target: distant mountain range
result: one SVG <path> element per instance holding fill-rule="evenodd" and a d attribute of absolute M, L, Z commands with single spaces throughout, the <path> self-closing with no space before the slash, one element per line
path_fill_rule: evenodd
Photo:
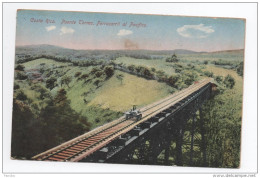
<path fill-rule="evenodd" d="M 189 54 L 208 53 L 224 53 L 222 52 L 229 53 L 244 52 L 244 49 L 225 50 L 221 51 L 208 52 L 204 51 L 200 51 L 200 52 L 184 49 L 165 50 L 126 50 L 81 50 L 71 49 L 53 45 L 43 44 L 39 44 L 41 45 L 35 45 L 17 46 L 16 49 L 19 50 L 29 50 L 46 51 L 67 51 L 75 52 L 80 51 L 114 51 L 112 52 L 119 51 L 134 51 L 138 53 L 142 52 L 158 54 L 173 54 L 171 53 L 180 54 Z"/>

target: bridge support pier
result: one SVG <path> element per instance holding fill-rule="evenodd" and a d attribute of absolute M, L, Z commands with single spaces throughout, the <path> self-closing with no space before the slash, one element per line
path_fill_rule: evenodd
<path fill-rule="evenodd" d="M 175 137 L 176 139 L 176 165 L 181 166 L 183 165 L 182 147 L 183 143 L 184 128 L 183 119 L 182 117 L 179 117 L 176 123 L 177 123 L 177 128 Z"/>
<path fill-rule="evenodd" d="M 170 139 L 169 141 L 169 145 L 168 143 L 165 149 L 164 162 L 165 165 L 169 165 L 169 155 L 171 143 Z"/>
<path fill-rule="evenodd" d="M 200 107 L 199 109 L 200 124 L 201 140 L 201 148 L 202 152 L 203 162 L 202 166 L 205 167 L 206 167 L 206 149 L 205 136 L 204 123 L 204 119 L 202 114 L 202 110 Z"/>
<path fill-rule="evenodd" d="M 191 140 L 190 155 L 190 166 L 193 166 L 193 154 L 194 140 L 194 132 L 195 126 L 196 114 L 192 114 L 192 121 L 191 136 Z"/>

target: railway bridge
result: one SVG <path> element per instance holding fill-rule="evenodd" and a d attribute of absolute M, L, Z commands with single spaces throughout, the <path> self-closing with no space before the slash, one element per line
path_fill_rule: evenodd
<path fill-rule="evenodd" d="M 120 118 L 86 133 L 47 151 L 33 157 L 34 160 L 59 161 L 82 162 L 122 163 L 126 164 L 173 165 L 185 165 L 189 166 L 196 165 L 206 166 L 206 149 L 204 131 L 204 119 L 201 113 L 201 108 L 204 102 L 210 97 L 215 86 L 212 82 L 212 79 L 205 79 L 195 83 L 187 88 L 173 94 L 161 100 L 144 107 L 140 109 L 142 113 L 142 119 L 138 120 L 134 118 L 126 120 L 123 116 Z"/>

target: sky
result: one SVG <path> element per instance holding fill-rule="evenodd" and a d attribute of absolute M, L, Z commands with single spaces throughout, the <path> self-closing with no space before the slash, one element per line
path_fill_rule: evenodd
<path fill-rule="evenodd" d="M 245 22 L 243 19 L 196 17 L 174 16 L 152 15 L 122 14 L 104 13 L 69 12 L 63 11 L 45 11 L 23 10 L 17 10 L 17 16 L 16 39 L 16 46 L 45 44 L 54 45 L 74 49 L 104 49 L 108 50 L 125 49 L 167 50 L 182 49 L 197 51 L 215 51 L 239 49 L 244 49 Z"/>

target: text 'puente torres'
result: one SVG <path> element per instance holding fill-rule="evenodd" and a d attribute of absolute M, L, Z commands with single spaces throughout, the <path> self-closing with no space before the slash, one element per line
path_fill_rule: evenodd
<path fill-rule="evenodd" d="M 126 120 L 124 116 L 120 118 L 75 138 L 47 151 L 37 155 L 32 158 L 34 160 L 58 161 L 81 162 L 98 162 L 115 163 L 138 164 L 158 164 L 169 165 L 169 158 L 171 155 L 172 161 L 171 165 L 193 165 L 195 149 L 200 151 L 202 164 L 206 162 L 206 148 L 204 135 L 203 120 L 201 112 L 201 107 L 206 100 L 209 99 L 216 85 L 214 84 L 212 79 L 205 79 L 195 83 L 187 88 L 173 94 L 161 100 L 144 107 L 140 109 L 142 115 L 142 119 L 131 118 Z"/>

